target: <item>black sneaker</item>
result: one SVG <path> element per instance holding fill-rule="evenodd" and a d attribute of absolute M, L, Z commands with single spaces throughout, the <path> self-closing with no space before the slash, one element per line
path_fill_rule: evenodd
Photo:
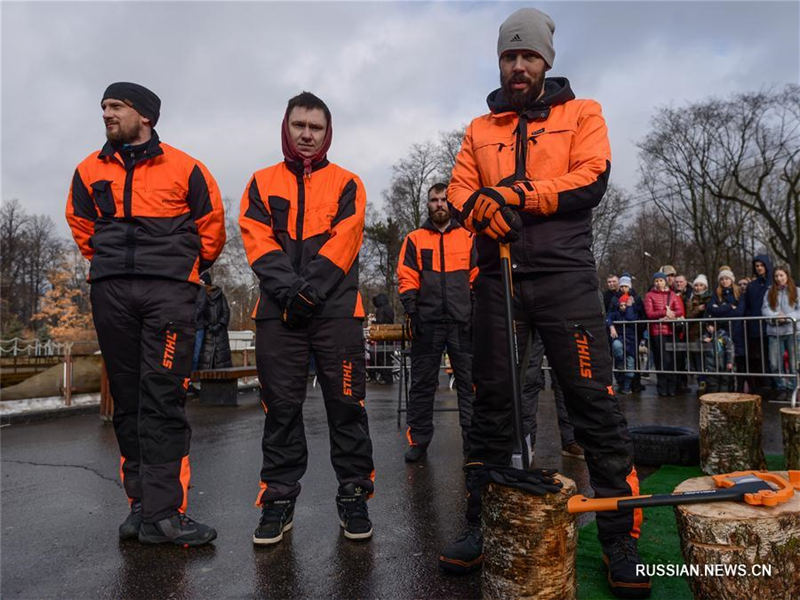
<path fill-rule="evenodd" d="M 480 524 L 469 524 L 463 533 L 443 550 L 439 558 L 439 567 L 443 570 L 451 573 L 460 575 L 469 573 L 479 568 L 483 561 L 483 538 Z"/>
<path fill-rule="evenodd" d="M 265 501 L 262 506 L 262 514 L 258 526 L 253 535 L 253 543 L 259 545 L 265 545 L 276 544 L 282 540 L 284 532 L 289 531 L 293 525 L 293 515 L 295 504 L 295 499 L 278 499 L 280 500 Z"/>
<path fill-rule="evenodd" d="M 140 500 L 132 500 L 130 507 L 130 512 L 126 519 L 119 527 L 119 539 L 124 540 L 137 539 L 142 521 L 142 505 Z"/>
<path fill-rule="evenodd" d="M 345 537 L 354 540 L 366 540 L 372 537 L 372 525 L 368 515 L 366 500 L 367 494 L 361 486 L 351 483 L 341 487 L 336 498 L 336 503 L 341 526 Z"/>
<path fill-rule="evenodd" d="M 642 572 L 637 575 L 637 565 L 644 565 L 638 552 L 636 539 L 628 535 L 624 535 L 613 539 L 607 543 L 603 543 L 603 560 L 607 568 L 609 585 L 613 594 L 620 598 L 632 598 L 637 599 L 650 597 L 651 585 L 649 576 Z"/>
<path fill-rule="evenodd" d="M 214 540 L 217 536 L 215 529 L 195 521 L 183 513 L 178 513 L 153 523 L 143 522 L 139 530 L 138 538 L 141 543 L 150 544 L 172 543 L 186 547 L 204 545 Z"/>
<path fill-rule="evenodd" d="M 410 463 L 419 461 L 421 458 L 425 456 L 427 447 L 420 445 L 412 445 L 406 452 L 404 456 L 406 462 Z"/>

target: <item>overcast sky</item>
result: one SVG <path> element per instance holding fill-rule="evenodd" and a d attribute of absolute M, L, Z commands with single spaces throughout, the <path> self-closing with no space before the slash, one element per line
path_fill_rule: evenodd
<path fill-rule="evenodd" d="M 633 191 L 638 179 L 636 142 L 645 135 L 655 108 L 800 81 L 800 4 L 793 2 L 558 2 L 554 3 L 300 2 L 2 2 L 2 201 L 17 197 L 29 212 L 51 214 L 62 234 L 65 196 L 75 165 L 105 142 L 99 100 L 108 83 L 121 80 L 138 82 L 152 89 L 163 100 L 158 130 L 161 139 L 203 160 L 217 179 L 223 195 L 238 200 L 252 171 L 281 160 L 279 127 L 287 99 L 305 88 L 323 97 L 333 112 L 334 136 L 329 158 L 363 177 L 370 202 L 378 204 L 390 180 L 392 166 L 412 143 L 433 139 L 487 111 L 484 97 L 498 85 L 496 38 L 499 25 L 516 8 L 532 5 L 550 14 L 556 23 L 554 68 L 548 74 L 568 77 L 577 96 L 600 100 L 608 122 L 613 152 L 612 182 Z"/>

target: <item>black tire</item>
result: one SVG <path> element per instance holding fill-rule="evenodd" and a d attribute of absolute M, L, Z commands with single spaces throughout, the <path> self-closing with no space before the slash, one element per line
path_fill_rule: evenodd
<path fill-rule="evenodd" d="M 634 452 L 634 463 L 638 465 L 655 466 L 666 464 L 689 466 L 699 465 L 699 437 L 696 431 L 682 427 L 656 426 L 640 426 L 630 428 L 629 431 L 633 442 Z"/>

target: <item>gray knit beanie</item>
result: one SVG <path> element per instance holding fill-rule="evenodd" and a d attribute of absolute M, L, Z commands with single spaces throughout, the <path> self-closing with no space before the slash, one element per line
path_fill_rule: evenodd
<path fill-rule="evenodd" d="M 500 27 L 497 46 L 498 58 L 506 51 L 519 50 L 532 50 L 539 54 L 551 69 L 554 61 L 555 53 L 553 45 L 553 36 L 555 25 L 552 19 L 546 14 L 534 8 L 522 8 L 511 14 Z"/>

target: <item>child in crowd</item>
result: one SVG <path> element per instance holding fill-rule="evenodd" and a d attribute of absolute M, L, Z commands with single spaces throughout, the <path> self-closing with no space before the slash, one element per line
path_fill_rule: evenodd
<path fill-rule="evenodd" d="M 726 330 L 721 327 L 716 327 L 714 322 L 710 321 L 705 325 L 706 333 L 703 338 L 704 356 L 704 371 L 711 373 L 732 373 L 734 366 L 734 343 Z M 709 393 L 718 392 L 731 392 L 734 388 L 734 377 L 729 375 L 714 375 L 706 376 L 706 384 L 705 391 Z"/>

